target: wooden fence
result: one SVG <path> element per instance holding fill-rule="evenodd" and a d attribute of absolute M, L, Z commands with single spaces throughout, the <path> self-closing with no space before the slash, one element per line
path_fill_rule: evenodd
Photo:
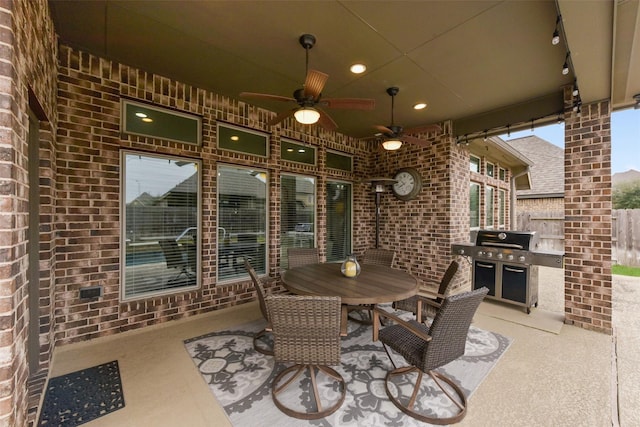
<path fill-rule="evenodd" d="M 612 261 L 617 264 L 629 266 L 640 266 L 640 209 L 621 209 L 612 211 Z M 520 213 L 517 217 L 517 230 L 530 231 L 536 231 L 540 240 L 538 249 L 543 250 L 564 250 L 564 221 L 562 212 L 545 212 L 541 213 Z"/>

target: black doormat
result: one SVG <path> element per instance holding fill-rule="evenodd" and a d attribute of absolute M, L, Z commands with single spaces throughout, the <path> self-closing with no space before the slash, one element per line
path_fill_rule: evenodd
<path fill-rule="evenodd" d="M 50 379 L 47 387 L 38 426 L 62 426 L 67 427 L 78 426 L 117 410 L 125 406 L 118 364 L 117 360 Z"/>

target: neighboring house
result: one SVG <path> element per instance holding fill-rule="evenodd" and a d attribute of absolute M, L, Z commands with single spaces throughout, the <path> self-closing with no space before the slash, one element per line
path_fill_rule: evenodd
<path fill-rule="evenodd" d="M 560 216 L 564 216 L 564 149 L 536 136 L 528 136 L 507 141 L 508 144 L 533 162 L 530 167 L 531 183 L 531 188 L 526 190 L 519 190 L 515 193 L 517 198 L 516 207 L 516 213 L 556 213 Z"/>

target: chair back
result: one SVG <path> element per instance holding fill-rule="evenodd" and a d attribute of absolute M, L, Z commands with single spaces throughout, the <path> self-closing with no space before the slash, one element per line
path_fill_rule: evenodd
<path fill-rule="evenodd" d="M 442 278 L 439 286 L 438 293 L 439 294 L 447 296 L 449 291 L 449 289 L 453 279 L 459 268 L 459 263 L 454 260 L 449 265 Z M 442 298 L 436 298 L 436 302 L 440 303 L 442 302 Z"/>
<path fill-rule="evenodd" d="M 426 345 L 423 355 L 422 364 L 419 368 L 425 372 L 448 363 L 464 355 L 468 331 L 474 315 L 479 305 L 489 290 L 484 287 L 475 290 L 454 295 L 445 298 L 430 327 L 429 334 L 432 338 Z"/>
<path fill-rule="evenodd" d="M 183 258 L 183 255 L 178 244 L 175 240 L 171 239 L 165 239 L 158 242 L 163 252 L 167 266 L 167 268 L 176 268 L 181 267 L 186 265 L 186 264 Z"/>
<path fill-rule="evenodd" d="M 266 293 L 263 286 L 254 269 L 247 258 L 245 258 L 245 268 L 251 278 L 253 282 L 256 293 L 259 301 L 260 309 L 264 318 L 269 322 L 270 320 L 265 300 L 266 296 Z"/>
<path fill-rule="evenodd" d="M 266 300 L 274 338 L 274 356 L 277 361 L 298 364 L 325 365 L 339 365 L 341 352 L 340 324 L 341 318 L 341 298 L 336 296 L 269 295 Z"/>
<path fill-rule="evenodd" d="M 293 268 L 302 266 L 310 264 L 319 264 L 319 253 L 317 248 L 288 248 L 288 268 Z"/>
<path fill-rule="evenodd" d="M 379 249 L 367 249 L 363 257 L 362 264 L 367 265 L 379 265 L 383 266 L 392 267 L 394 261 L 395 255 L 395 251 L 391 250 Z"/>

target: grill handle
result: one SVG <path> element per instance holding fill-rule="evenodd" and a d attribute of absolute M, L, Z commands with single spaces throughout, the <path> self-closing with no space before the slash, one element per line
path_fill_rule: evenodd
<path fill-rule="evenodd" d="M 524 273 L 527 271 L 524 269 L 519 269 L 511 267 L 508 267 L 506 266 L 504 267 L 506 271 L 517 273 Z"/>
<path fill-rule="evenodd" d="M 510 243 L 487 242 L 481 242 L 483 243 L 479 246 L 488 246 L 495 247 L 510 248 L 523 250 L 523 246 L 518 244 Z"/>
<path fill-rule="evenodd" d="M 483 268 L 493 269 L 495 266 L 492 264 L 488 264 L 476 263 L 477 266 Z"/>

